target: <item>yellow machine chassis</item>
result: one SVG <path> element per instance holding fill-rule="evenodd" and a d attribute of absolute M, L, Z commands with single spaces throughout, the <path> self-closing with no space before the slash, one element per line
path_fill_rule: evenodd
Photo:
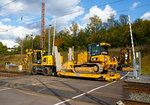
<path fill-rule="evenodd" d="M 120 78 L 120 74 L 90 74 L 78 73 L 64 72 L 57 72 L 58 77 L 59 76 L 63 76 L 76 77 L 88 78 L 92 78 L 105 80 L 108 81 L 119 80 Z"/>

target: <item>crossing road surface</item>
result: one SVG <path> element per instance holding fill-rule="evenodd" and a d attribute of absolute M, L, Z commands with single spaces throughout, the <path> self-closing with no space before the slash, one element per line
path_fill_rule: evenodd
<path fill-rule="evenodd" d="M 38 75 L 32 76 L 15 77 L 7 78 L 0 78 L 0 101 L 2 105 L 101 105 L 99 104 L 106 105 L 111 105 L 122 99 L 124 97 L 124 93 L 123 86 L 125 84 L 123 81 L 124 77 L 129 73 L 126 72 L 120 72 L 122 76 L 121 80 L 119 81 L 108 82 L 104 81 L 97 80 L 91 79 L 70 78 L 66 78 L 47 76 Z"/>

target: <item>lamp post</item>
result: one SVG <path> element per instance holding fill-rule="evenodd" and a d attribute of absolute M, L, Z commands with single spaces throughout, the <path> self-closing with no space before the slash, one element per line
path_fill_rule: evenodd
<path fill-rule="evenodd" d="M 32 51 L 33 49 L 33 34 L 31 34 L 32 40 Z"/>
<path fill-rule="evenodd" d="M 51 23 L 49 26 L 49 35 L 48 48 L 48 55 L 50 55 L 50 33 Z"/>
<path fill-rule="evenodd" d="M 54 19 L 54 27 L 53 40 L 53 46 L 52 51 L 52 55 L 54 55 L 54 49 L 55 37 L 55 31 L 56 23 L 56 19 Z M 54 16 L 54 18 L 55 18 L 55 17 Z"/>

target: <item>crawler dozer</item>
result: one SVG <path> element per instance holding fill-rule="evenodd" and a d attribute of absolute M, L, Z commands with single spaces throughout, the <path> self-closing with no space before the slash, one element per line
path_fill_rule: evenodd
<path fill-rule="evenodd" d="M 107 43 L 99 43 L 97 44 L 92 44 L 88 47 L 88 51 L 80 54 L 78 54 L 78 59 L 77 64 L 74 65 L 73 68 L 75 72 L 83 72 L 88 73 L 105 74 L 110 71 L 116 71 L 118 64 L 118 63 L 115 57 L 114 58 L 110 58 L 108 50 L 108 47 L 111 45 Z"/>

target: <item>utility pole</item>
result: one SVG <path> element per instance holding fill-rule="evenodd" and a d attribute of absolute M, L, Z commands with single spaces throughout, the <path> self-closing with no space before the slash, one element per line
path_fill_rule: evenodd
<path fill-rule="evenodd" d="M 55 37 L 55 32 L 56 20 L 54 16 L 54 31 L 53 40 L 53 44 L 52 55 L 54 55 L 54 49 Z"/>
<path fill-rule="evenodd" d="M 130 33 L 132 46 L 133 54 L 133 65 L 134 69 L 133 74 L 135 78 L 137 78 L 137 74 L 136 61 L 135 54 L 134 45 L 132 31 L 130 19 L 130 16 L 128 14 L 129 23 Z"/>
<path fill-rule="evenodd" d="M 48 46 L 48 55 L 50 55 L 50 35 L 51 23 L 49 26 L 49 39 L 48 43 L 49 41 Z"/>
<path fill-rule="evenodd" d="M 45 37 L 44 33 L 45 19 L 45 2 L 43 0 L 42 4 L 42 8 L 41 17 L 41 31 L 40 44 L 41 49 L 45 49 Z"/>
<path fill-rule="evenodd" d="M 22 39 L 21 42 L 21 64 L 23 59 L 22 58 L 22 51 L 23 53 L 22 48 L 23 50 L 22 43 Z"/>
<path fill-rule="evenodd" d="M 33 49 L 33 34 L 31 34 L 32 40 L 32 51 Z"/>

